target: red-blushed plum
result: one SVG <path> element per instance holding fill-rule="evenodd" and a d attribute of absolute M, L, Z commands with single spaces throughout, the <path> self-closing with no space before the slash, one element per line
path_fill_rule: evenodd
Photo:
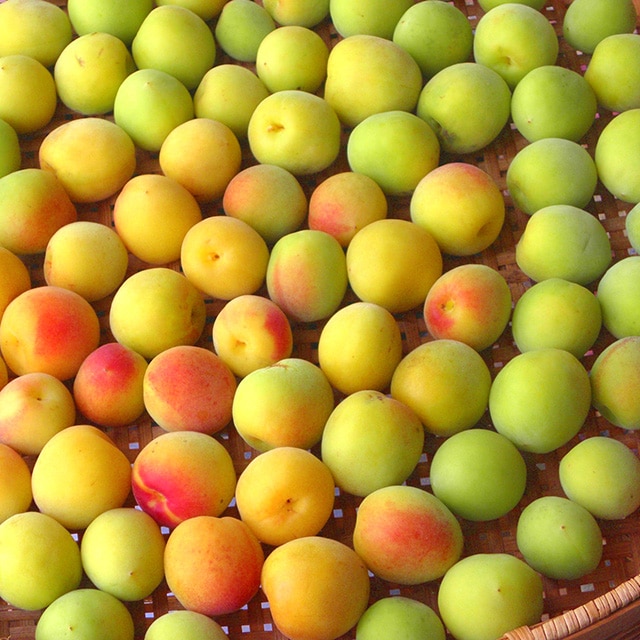
<path fill-rule="evenodd" d="M 211 20 L 219 15 L 225 4 L 225 0 L 157 0 L 156 5 L 161 6 L 172 4 L 181 6 L 191 10 L 204 20 L 207 21 Z"/>
<path fill-rule="evenodd" d="M 135 70 L 122 82 L 115 96 L 113 112 L 114 121 L 129 135 L 137 147 L 150 152 L 158 152 L 168 134 L 176 127 L 194 117 L 194 108 L 193 97 L 185 85 L 172 75 L 158 69 L 148 68 Z"/>
<path fill-rule="evenodd" d="M 327 65 L 327 77 L 325 82 L 324 97 L 334 110 L 342 123 L 348 128 L 353 128 L 368 116 L 388 111 L 398 110 L 414 112 L 422 87 L 422 74 L 419 66 L 409 53 L 391 40 L 377 36 L 365 34 L 356 34 L 342 39 L 331 49 Z M 360 87 L 360 91 L 352 91 L 355 84 Z"/>
<path fill-rule="evenodd" d="M 516 302 L 512 317 L 512 335 L 517 348 L 522 352 L 540 348 L 553 347 L 567 350 L 580 360 L 591 348 L 599 337 L 602 326 L 602 312 L 600 303 L 591 290 L 579 284 L 558 278 L 548 278 L 526 289 Z"/>
<path fill-rule="evenodd" d="M 471 23 L 467 17 L 457 6 L 440 0 L 433 2 L 421 2 L 409 3 L 396 25 L 391 38 L 394 42 L 409 52 L 418 63 L 425 78 L 429 79 L 439 71 L 450 65 L 469 61 L 472 53 L 473 33 Z"/>
<path fill-rule="evenodd" d="M 571 4 L 571 9 L 567 7 L 562 26 L 562 34 L 569 45 L 575 49 L 587 54 L 593 54 L 597 44 L 606 37 L 618 33 L 632 33 L 635 28 L 637 17 L 636 9 L 632 0 L 575 0 Z"/>
<path fill-rule="evenodd" d="M 149 12 L 140 25 L 131 44 L 131 52 L 137 69 L 152 68 L 168 73 L 180 81 L 190 91 L 195 90 L 206 72 L 214 65 L 216 56 L 216 45 L 213 32 L 207 23 L 198 14 L 179 4 L 166 4 L 156 6 Z"/>
<path fill-rule="evenodd" d="M 469 162 L 450 162 L 441 165 L 428 173 L 418 182 L 410 198 L 410 215 L 413 222 L 430 233 L 444 253 L 456 256 L 468 256 L 480 253 L 493 244 L 498 237 L 504 224 L 506 208 L 504 198 L 496 182 L 489 173 Z"/>
<path fill-rule="evenodd" d="M 440 157 L 440 144 L 435 133 L 429 124 L 412 112 L 393 110 L 370 115 L 356 125 L 350 133 L 347 144 L 347 152 L 348 162 L 351 170 L 368 176 L 374 179 L 386 195 L 395 196 L 410 195 L 423 177 L 438 166 Z"/>
<path fill-rule="evenodd" d="M 425 341 L 406 354 L 396 368 L 391 381 L 390 392 L 393 397 L 407 405 L 419 416 L 427 432 L 445 437 L 472 427 L 481 419 L 487 409 L 491 380 L 491 373 L 481 355 L 470 346 L 457 340 L 447 339 Z"/>
<path fill-rule="evenodd" d="M 49 124 L 53 119 L 57 103 L 57 95 L 53 76 L 49 69 L 33 57 L 23 54 L 10 54 L 0 57 L 0 67 L 2 71 L 0 78 L 0 118 L 7 122 L 19 135 L 30 134 L 35 132 Z"/>
<path fill-rule="evenodd" d="M 273 92 L 256 106 L 248 124 L 247 137 L 251 152 L 259 163 L 279 165 L 296 175 L 307 175 L 317 173 L 331 166 L 338 157 L 341 143 L 341 125 L 335 110 L 327 100 L 315 94 L 296 89 Z"/>
<path fill-rule="evenodd" d="M 230 181 L 223 195 L 222 202 L 224 213 L 229 216 L 243 220 L 257 231 L 271 247 L 282 236 L 298 230 L 303 224 L 308 211 L 308 202 L 306 194 L 299 180 L 289 171 L 277 165 L 261 163 L 244 168 Z"/>
<path fill-rule="evenodd" d="M 67 13 L 60 7 L 44 0 L 9 0 L 4 2 L 0 8 L 0 56 L 19 53 L 33 57 L 46 67 L 52 66 L 64 48 L 72 39 L 72 27 Z M 47 33 L 47 38 L 42 38 L 43 28 Z"/>
<path fill-rule="evenodd" d="M 383 307 L 392 313 L 404 312 L 423 304 L 429 289 L 442 273 L 443 267 L 442 253 L 436 241 L 428 231 L 408 220 L 393 218 L 387 218 L 369 223 L 355 234 L 346 250 L 346 260 L 348 281 L 353 291 L 361 301 L 373 303 Z"/>
<path fill-rule="evenodd" d="M 522 560 L 511 554 L 499 553 L 478 553 L 467 556 L 454 565 L 444 576 L 440 585 L 437 599 L 440 615 L 446 627 L 456 640 L 494 640 L 510 630 L 523 626 L 532 625 L 540 621 L 544 608 L 542 579 L 539 574 Z"/>
<path fill-rule="evenodd" d="M 527 563 L 537 571 L 548 577 L 558 580 L 574 580 L 583 577 L 595 570 L 599 564 L 603 554 L 603 537 L 599 524 L 590 512 L 578 503 L 564 497 L 548 495 L 535 499 L 525 507 L 518 518 L 516 535 L 518 549 Z"/>
<path fill-rule="evenodd" d="M 383 0 L 329 0 L 329 13 L 332 23 L 339 34 L 343 37 L 361 34 L 372 35 L 391 40 L 396 26 L 406 10 L 412 5 L 411 0 L 394 0 L 390 3 Z"/>
<path fill-rule="evenodd" d="M 46 285 L 27 290 L 12 300 L 6 308 L 0 323 L 0 350 L 9 369 L 17 375 L 33 372 L 48 373 L 62 380 L 68 380 L 74 376 L 85 357 L 98 346 L 100 339 L 100 322 L 96 311 L 82 296 L 68 289 Z"/>
<path fill-rule="evenodd" d="M 131 482 L 133 494 L 139 506 L 162 526 L 173 528 L 182 521 L 200 515 L 220 516 L 232 501 L 236 485 L 236 474 L 231 457 L 224 445 L 211 436 L 197 432 L 184 431 L 163 433 L 152 440 L 141 449 L 133 463 Z"/>
<path fill-rule="evenodd" d="M 428 293 L 423 306 L 423 314 L 427 330 L 436 339 L 445 338 L 459 340 L 480 351 L 492 346 L 500 337 L 506 328 L 512 313 L 512 297 L 509 285 L 500 272 L 482 263 L 467 263 L 454 267 L 442 274 L 432 286 Z"/>
<path fill-rule="evenodd" d="M 511 115 L 516 128 L 529 142 L 546 138 L 560 138 L 579 142 L 592 127 L 598 106 L 596 95 L 592 87 L 581 73 L 559 65 L 551 64 L 534 68 L 521 79 L 513 91 L 511 103 Z"/>
<path fill-rule="evenodd" d="M 240 219 L 227 216 L 212 216 L 204 218 L 191 227 L 185 234 L 180 249 L 180 259 L 182 270 L 187 279 L 201 292 L 218 299 L 229 300 L 241 295 L 253 294 L 261 288 L 265 280 L 270 256 L 269 249 L 263 237 L 249 224 Z"/>
<path fill-rule="evenodd" d="M 363 390 L 352 393 L 339 402 L 327 420 L 321 439 L 321 459 L 330 470 L 339 489 L 350 494 L 363 497 L 382 487 L 401 484 L 407 480 L 416 467 L 421 457 L 426 433 L 419 418 L 407 405 L 378 391 Z M 366 450 L 367 454 L 365 459 L 361 453 Z"/>
<path fill-rule="evenodd" d="M 37 511 L 29 511 L 11 516 L 0 524 L 0 597 L 11 605 L 27 610 L 36 611 L 46 607 L 57 598 L 65 593 L 78 587 L 82 578 L 82 566 L 79 546 L 67 529 L 53 518 Z"/>
<path fill-rule="evenodd" d="M 3 251 L 11 252 L 18 255 L 34 255 L 44 252 L 51 237 L 58 229 L 78 219 L 77 210 L 60 180 L 50 172 L 37 168 L 26 168 L 14 171 L 0 178 L 0 245 Z M 24 282 L 24 276 L 15 281 L 14 287 Z M 3 266 L 11 259 L 4 255 Z M 1 276 L 4 282 L 6 276 L 3 268 Z M 16 267 L 11 268 L 16 272 Z"/>
<path fill-rule="evenodd" d="M 583 506 L 598 519 L 609 520 L 618 520 L 623 519 L 635 512 L 640 505 L 640 461 L 635 453 L 622 442 L 606 436 L 593 436 L 582 440 L 571 448 L 561 459 L 558 469 L 561 486 L 567 498 Z"/>
<path fill-rule="evenodd" d="M 19 170 L 21 166 L 22 160 L 19 137 L 11 125 L 5 121 L 0 119 L 0 178 L 12 172 Z"/>
<path fill-rule="evenodd" d="M 127 248 L 118 234 L 112 227 L 102 223 L 85 220 L 77 220 L 63 226 L 52 235 L 46 247 L 43 266 L 43 274 L 47 284 L 66 288 L 74 291 L 90 302 L 101 300 L 112 294 L 125 279 L 129 263 Z"/>
<path fill-rule="evenodd" d="M 326 77 L 329 48 L 320 35 L 310 28 L 297 25 L 282 25 L 266 35 L 260 43 L 256 56 L 256 73 L 270 93 L 283 90 L 300 89 L 314 94 L 319 89 Z"/>
<path fill-rule="evenodd" d="M 526 489 L 527 473 L 526 463 L 521 453 L 509 439 L 494 431 L 482 428 L 476 428 L 457 433 L 448 438 L 441 444 L 433 455 L 430 468 L 430 479 L 433 493 L 457 516 L 474 521 L 489 521 L 502 517 L 515 508 L 522 498 Z"/>
<path fill-rule="evenodd" d="M 367 495 L 361 502 L 357 512 L 353 533 L 353 548 L 374 575 L 383 580 L 405 585 L 415 585 L 440 579 L 460 558 L 463 550 L 463 534 L 460 523 L 444 503 L 432 494 L 423 489 L 407 485 L 400 485 L 381 488 Z"/>
<path fill-rule="evenodd" d="M 166 544 L 164 561 L 165 575 L 168 586 L 185 609 L 211 616 L 216 616 L 234 612 L 245 606 L 257 592 L 260 586 L 260 578 L 264 560 L 264 552 L 260 543 L 246 523 L 237 518 L 229 516 L 218 517 L 205 515 L 190 518 L 177 525 L 170 534 Z"/>
<path fill-rule="evenodd" d="M 27 512 L 30 508 L 32 502 L 31 479 L 31 471 L 25 460 L 16 450 L 5 444 L 0 443 L 0 488 L 0 524 L 15 514 Z"/>
<path fill-rule="evenodd" d="M 143 382 L 148 363 L 139 353 L 117 342 L 108 342 L 101 345 L 89 354 L 81 364 L 73 381 L 72 392 L 77 409 L 86 419 L 101 426 L 117 428 L 132 424 L 144 413 Z"/>
<path fill-rule="evenodd" d="M 78 424 L 63 429 L 48 440 L 35 461 L 32 472 L 32 489 L 34 502 L 40 512 L 50 515 L 71 531 L 84 529 L 99 515 L 107 510 L 123 506 L 131 491 L 131 463 L 125 454 L 103 430 L 92 425 Z"/>
<path fill-rule="evenodd" d="M 569 442 L 582 429 L 591 406 L 591 389 L 588 372 L 580 361 L 567 350 L 548 347 L 517 354 L 500 369 L 494 377 L 489 396 L 489 412 L 493 425 L 497 431 L 509 439 L 522 451 L 544 454 L 555 450 Z"/>
<path fill-rule="evenodd" d="M 76 409 L 73 396 L 66 385 L 56 377 L 42 372 L 31 372 L 12 378 L 0 391 L 0 442 L 11 447 L 23 455 L 38 455 L 49 439 L 61 430 L 74 424 L 76 420 Z"/>
<path fill-rule="evenodd" d="M 401 329 L 392 313 L 383 307 L 374 303 L 356 301 L 337 310 L 322 327 L 318 341 L 318 363 L 332 385 L 339 391 L 346 395 L 362 390 L 371 390 L 384 391 L 388 389 L 393 373 L 403 354 Z"/>
<path fill-rule="evenodd" d="M 495 140 L 507 123 L 510 117 L 511 92 L 505 80 L 495 71 L 486 66 L 470 61 L 452 64 L 441 70 L 428 80 L 421 90 L 416 108 L 416 114 L 427 121 L 437 134 L 443 151 L 447 153 L 462 154 L 472 153 L 485 147 Z"/>
<path fill-rule="evenodd" d="M 222 196 L 229 182 L 240 169 L 242 160 L 242 151 L 237 137 L 227 125 L 219 121 L 201 117 L 190 120 L 176 127 L 165 139 L 159 151 L 159 163 L 164 174 L 176 180 L 192 193 L 198 202 L 210 202 Z"/>
<path fill-rule="evenodd" d="M 570 281 L 585 286 L 592 283 L 601 277 L 611 264 L 612 258 L 610 239 L 603 225 L 598 218 L 584 209 L 569 205 L 558 204 L 544 207 L 534 212 L 529 218 L 522 234 L 516 245 L 515 254 L 517 265 L 528 277 L 537 282 L 554 277 Z"/>
<path fill-rule="evenodd" d="M 287 542 L 273 550 L 266 558 L 263 566 L 261 579 L 263 592 L 267 598 L 274 623 L 278 630 L 287 637 L 298 638 L 313 638 L 317 640 L 335 640 L 348 632 L 355 626 L 367 607 L 371 588 L 369 576 L 365 564 L 350 546 L 337 540 L 322 536 L 308 536 Z"/>
<path fill-rule="evenodd" d="M 347 262 L 343 248 L 335 237 L 326 232 L 310 229 L 302 229 L 287 234 L 279 239 L 271 249 L 266 272 L 266 285 L 269 297 L 282 309 L 291 320 L 302 322 L 313 322 L 330 317 L 339 307 L 342 302 L 348 288 Z"/>
<path fill-rule="evenodd" d="M 43 139 L 38 151 L 38 158 L 40 167 L 55 174 L 66 190 L 73 202 L 83 203 L 101 201 L 117 193 L 134 174 L 137 162 L 134 142 L 125 130 L 110 120 L 100 117 L 83 117 L 67 121 L 52 129 Z"/>
<path fill-rule="evenodd" d="M 193 95 L 195 116 L 199 118 L 209 118 L 227 125 L 239 140 L 246 140 L 249 120 L 258 104 L 269 95 L 269 92 L 255 72 L 248 68 L 240 65 L 228 63 L 222 63 L 214 66 L 205 74 Z"/>
<path fill-rule="evenodd" d="M 286 315 L 278 305 L 268 298 L 258 295 L 249 294 L 239 296 L 227 302 L 215 317 L 212 328 L 212 337 L 214 350 L 233 372 L 237 376 L 241 378 L 255 370 L 275 363 L 292 355 L 293 345 L 293 335 L 291 325 Z"/>
<path fill-rule="evenodd" d="M 227 636 L 220 624 L 208 616 L 189 610 L 170 611 L 155 618 L 145 632 L 144 640 L 171 640 L 179 636 L 182 640 L 227 640 Z"/>
<path fill-rule="evenodd" d="M 395 595 L 381 598 L 368 607 L 358 622 L 356 629 L 356 640 L 383 640 L 390 637 L 425 638 L 432 640 L 445 640 L 446 635 L 444 625 L 435 611 L 427 604 L 411 597 Z"/>
<path fill-rule="evenodd" d="M 225 362 L 210 349 L 194 345 L 179 345 L 168 349 L 155 356 L 149 363 L 144 375 L 143 384 L 143 395 L 145 407 L 148 413 L 157 424 L 166 431 L 195 431 L 212 435 L 223 429 L 231 420 L 232 403 L 237 384 L 234 374 Z"/>
<path fill-rule="evenodd" d="M 112 111 L 117 91 L 123 80 L 136 69 L 131 53 L 122 40 L 113 35 L 102 32 L 92 32 L 76 38 L 65 47 L 55 62 L 54 71 L 54 79 L 59 97 L 65 106 L 71 110 L 87 116 L 102 115 Z"/>
<path fill-rule="evenodd" d="M 244 62 L 255 62 L 260 42 L 269 33 L 275 29 L 276 25 L 272 17 L 262 4 L 258 4 L 249 0 L 229 0 L 224 5 L 216 23 L 214 33 L 216 41 L 222 50 L 235 61 Z"/>
<path fill-rule="evenodd" d="M 361 173 L 350 171 L 342 171 L 326 178 L 316 185 L 311 193 L 308 203 L 308 224 L 309 228 L 326 232 L 334 236 L 345 249 L 355 234 L 368 223 L 386 218 L 388 213 L 388 203 L 385 193 L 374 179 Z"/>
<path fill-rule="evenodd" d="M 606 420 L 621 428 L 635 430 L 640 428 L 640 337 L 634 335 L 617 339 L 599 353 L 590 370 L 590 377 L 592 388 L 592 404 Z"/>
<path fill-rule="evenodd" d="M 113 296 L 109 316 L 109 325 L 115 340 L 136 351 L 148 361 L 162 351 L 173 346 L 196 343 L 202 334 L 206 320 L 206 305 L 200 292 L 182 273 L 166 267 L 155 267 L 136 272 L 125 280 Z"/>
<path fill-rule="evenodd" d="M 633 335 L 640 335 L 640 318 L 637 313 L 640 305 L 640 290 L 638 286 L 640 282 L 640 255 L 630 255 L 609 266 L 601 277 L 597 287 L 597 295 L 602 311 L 602 321 L 605 328 L 617 339 Z"/>
<path fill-rule="evenodd" d="M 145 173 L 134 176 L 125 183 L 115 199 L 113 211 L 113 221 L 115 229 L 128 251 L 140 260 L 151 265 L 163 265 L 179 260 L 183 240 L 189 230 L 202 220 L 202 211 L 194 195 L 176 179 L 163 174 Z"/>
<path fill-rule="evenodd" d="M 0 321 L 7 305 L 16 297 L 21 293 L 31 288 L 31 275 L 29 270 L 26 265 L 19 256 L 3 246 L 0 246 Z"/>
<path fill-rule="evenodd" d="M 76 589 L 60 596 L 45 609 L 37 622 L 35 635 L 38 640 L 56 640 L 70 628 L 81 637 L 90 637 L 98 635 L 106 640 L 134 640 L 134 623 L 132 615 L 124 603 L 112 595 L 96 588 L 86 587 Z"/>
<path fill-rule="evenodd" d="M 159 586 L 164 576 L 164 568 L 163 564 L 165 545 L 165 539 L 158 523 L 146 512 L 132 507 L 121 507 L 106 511 L 95 518 L 84 531 L 80 543 L 81 556 L 83 568 L 93 585 L 123 601 L 131 602 L 145 599 Z"/>
<path fill-rule="evenodd" d="M 619 113 L 609 121 L 601 132 L 595 146 L 594 157 L 600 180 L 609 192 L 621 201 L 635 204 L 640 202 L 640 187 L 637 180 L 637 176 L 640 171 L 640 107 Z"/>
<path fill-rule="evenodd" d="M 233 399 L 232 418 L 239 435 L 253 448 L 261 452 L 281 446 L 293 446 L 308 450 L 320 442 L 325 424 L 334 407 L 334 391 L 323 371 L 310 361 L 297 357 L 290 357 L 279 361 L 272 365 L 255 370 L 240 380 Z"/>
<path fill-rule="evenodd" d="M 274 0 L 265 0 L 263 4 L 268 13 L 270 14 L 275 22 L 281 26 L 296 25 L 311 28 L 317 25 L 325 19 L 329 13 L 329 0 L 314 0 L 311 2 L 305 2 Z"/>
<path fill-rule="evenodd" d="M 78 35 L 95 32 L 106 32 L 120 38 L 125 44 L 129 46 L 143 21 L 154 6 L 153 0 L 69 0 L 67 4 L 67 12 L 73 28 Z"/>
<path fill-rule="evenodd" d="M 330 469 L 310 451 L 296 447 L 283 446 L 266 451 L 253 458 L 239 475 L 235 495 L 239 515 L 261 542 L 275 547 L 292 539 L 319 534 L 332 515 L 335 499 L 335 483 Z"/>
<path fill-rule="evenodd" d="M 547 206 L 556 205 L 570 205 L 580 208 L 586 207 L 591 201 L 596 189 L 598 179 L 596 165 L 589 151 L 577 142 L 563 138 L 547 137 L 533 141 L 518 151 L 510 162 L 506 175 L 507 187 L 513 202 L 524 213 L 530 215 Z"/>
<path fill-rule="evenodd" d="M 474 60 L 491 68 L 503 77 L 512 90 L 531 70 L 544 65 L 555 65 L 559 52 L 559 40 L 554 27 L 546 15 L 534 7 L 519 3 L 505 3 L 490 9 L 479 19 L 474 32 L 473 49 Z"/>

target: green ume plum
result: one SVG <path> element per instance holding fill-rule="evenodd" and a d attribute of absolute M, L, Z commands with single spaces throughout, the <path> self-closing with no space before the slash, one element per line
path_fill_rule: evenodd
<path fill-rule="evenodd" d="M 640 335 L 640 315 L 638 311 L 640 307 L 640 255 L 631 255 L 614 263 L 605 271 L 598 284 L 597 294 L 602 309 L 603 325 L 617 339 L 627 336 Z"/>
<path fill-rule="evenodd" d="M 479 428 L 462 431 L 447 438 L 436 451 L 431 461 L 430 476 L 432 490 L 457 516 L 474 521 L 488 521 L 504 516 L 515 507 L 524 494 L 527 474 L 525 460 L 512 442 L 500 434 L 486 429 Z"/>
<path fill-rule="evenodd" d="M 497 431 L 508 438 L 521 450 L 536 453 L 548 453 L 557 449 L 571 440 L 582 429 L 591 405 L 591 391 L 588 373 L 578 359 L 567 351 L 555 348 L 544 348 L 518 354 L 499 370 L 491 387 L 489 399 L 489 413 Z"/>
<path fill-rule="evenodd" d="M 597 518 L 605 520 L 616 520 L 625 518 L 635 512 L 640 505 L 640 461 L 634 452 L 622 442 L 611 437 L 593 436 L 579 442 L 561 458 L 558 470 L 561 486 L 567 497 L 585 508 Z"/>
<path fill-rule="evenodd" d="M 539 574 L 522 560 L 508 553 L 479 553 L 465 557 L 449 569 L 442 580 L 437 596 L 440 615 L 445 625 L 456 640 L 495 640 L 511 629 L 539 622 L 543 611 L 543 584 Z"/>
<path fill-rule="evenodd" d="M 522 512 L 518 520 L 516 536 L 518 548 L 529 565 L 547 577 L 559 580 L 575 580 L 588 574 L 597 568 L 603 553 L 603 536 L 597 521 L 589 511 L 579 504 L 563 497 L 553 496 L 543 496 L 530 503 Z"/>
<path fill-rule="evenodd" d="M 562 33 L 567 43 L 575 49 L 591 55 L 599 42 L 609 35 L 634 32 L 637 16 L 633 0 L 574 0 L 568 6 L 563 20 Z"/>

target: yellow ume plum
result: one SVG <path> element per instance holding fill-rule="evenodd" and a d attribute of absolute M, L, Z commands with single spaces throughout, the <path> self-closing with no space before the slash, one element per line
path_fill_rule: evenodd
<path fill-rule="evenodd" d="M 126 456 L 108 435 L 100 429 L 91 425 L 72 425 L 55 435 L 45 444 L 36 461 L 32 473 L 32 487 L 34 502 L 41 512 L 49 515 L 71 530 L 84 529 L 100 514 L 110 509 L 123 506 L 131 490 L 131 464 Z"/>
<path fill-rule="evenodd" d="M 31 482 L 31 472 L 24 458 L 16 451 L 7 445 L 0 443 L 0 524 L 13 515 L 28 511 L 32 501 Z"/>
<path fill-rule="evenodd" d="M 124 184 L 114 203 L 113 218 L 115 229 L 128 250 L 139 259 L 153 265 L 164 265 L 179 259 L 181 246 L 186 233 L 202 219 L 202 212 L 198 203 L 193 195 L 188 189 L 175 179 L 162 174 L 145 173 L 134 176 Z"/>
<path fill-rule="evenodd" d="M 35 611 L 45 608 L 60 596 L 79 587 L 82 577 L 82 566 L 79 546 L 67 529 L 51 516 L 35 511 L 26 511 L 12 516 L 0 524 L 0 597 L 9 604 L 22 609 Z"/>

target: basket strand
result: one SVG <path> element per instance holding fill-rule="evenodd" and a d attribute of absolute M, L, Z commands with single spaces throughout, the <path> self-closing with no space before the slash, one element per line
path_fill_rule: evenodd
<path fill-rule="evenodd" d="M 609 592 L 588 602 L 581 606 L 533 626 L 521 627 L 507 633 L 499 640 L 561 640 L 588 628 L 598 622 L 606 619 L 613 614 L 640 598 L 640 576 L 635 576 Z M 597 634 L 590 636 L 597 639 Z"/>

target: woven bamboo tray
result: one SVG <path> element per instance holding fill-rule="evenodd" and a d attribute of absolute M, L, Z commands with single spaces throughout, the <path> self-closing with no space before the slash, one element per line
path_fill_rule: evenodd
<path fill-rule="evenodd" d="M 560 640 L 629 640 L 640 637 L 640 522 L 640 512 L 624 520 L 601 522 L 605 543 L 602 561 L 596 570 L 581 580 L 563 581 L 544 579 L 545 613 L 541 624 L 512 631 L 501 640 Z M 476 164 L 493 176 L 504 193 L 507 207 L 506 221 L 499 239 L 483 253 L 471 259 L 497 269 L 509 283 L 514 301 L 532 284 L 516 266 L 514 249 L 528 218 L 514 207 L 506 190 L 505 176 L 510 160 L 527 142 L 509 125 L 491 145 L 475 155 L 458 158 L 442 157 L 442 162 L 459 159 Z M 525 454 L 528 470 L 528 489 L 519 506 L 503 518 L 486 523 L 461 522 L 465 536 L 465 555 L 480 552 L 505 552 L 518 555 L 514 530 L 521 509 L 537 496 L 562 494 L 556 470 L 560 458 L 577 442 L 577 438 L 555 452 L 544 456 Z M 283 636 L 274 628 L 264 596 L 260 591 L 243 610 L 217 618 L 232 640 L 283 640 Z M 615 261 L 632 254 L 624 230 L 624 217 L 630 206 L 617 201 L 600 184 L 588 210 L 600 219 L 610 236 Z M 136 640 L 141 640 L 152 619 L 181 606 L 163 583 L 147 600 L 128 604 L 136 626 Z M 333 516 L 321 533 L 350 545 L 356 510 L 360 500 L 344 493 L 337 493 Z M 13 609 L 0 600 L 0 639 L 32 640 L 39 613 Z M 105 430 L 132 461 L 141 448 L 162 431 L 145 416 L 130 428 Z M 556 28 L 561 43 L 558 64 L 583 72 L 589 58 L 572 50 L 561 38 L 561 25 L 569 0 L 549 0 L 543 11 Z M 389 595 L 403 595 L 422 600 L 437 610 L 437 582 L 407 588 L 372 578 L 371 602 Z M 612 435 L 638 453 L 640 433 L 618 430 L 592 409 L 580 436 Z M 323 322 L 292 325 L 295 343 L 293 355 L 317 363 L 317 342 Z M 402 331 L 405 354 L 428 339 L 420 308 L 396 317 Z M 44 130 L 23 139 L 23 168 L 38 166 L 37 155 L 39 143 L 47 132 L 67 119 L 79 117 L 60 104 L 52 122 Z M 216 436 L 226 445 L 240 474 L 255 454 L 230 425 Z M 493 374 L 517 353 L 508 327 L 495 345 L 482 353 Z M 428 436 L 423 456 L 407 484 L 429 488 L 429 462 L 440 441 Z M 112 225 L 112 200 L 78 207 L 80 218 Z M 308 195 L 326 176 L 348 169 L 345 151 L 327 171 L 301 180 Z M 224 302 L 207 298 L 207 324 L 198 345 L 212 348 L 211 325 Z M 389 198 L 389 217 L 409 219 L 409 198 Z M 160 172 L 156 155 L 139 151 L 137 173 Z M 467 15 L 473 26 L 483 13 L 474 0 L 455 0 L 455 4 Z M 603 112 L 583 141 L 590 151 L 610 116 Z M 112 340 L 108 325 L 109 298 L 95 304 L 101 320 L 104 342 Z M 600 351 L 613 340 L 604 330 L 592 351 L 583 357 L 588 370 Z M 26 259 L 34 284 L 44 284 L 41 256 Z M 316 28 L 331 47 L 339 38 L 328 21 Z M 205 216 L 223 213 L 219 201 L 203 208 Z M 148 266 L 130 257 L 129 274 Z M 462 262 L 445 256 L 445 270 Z M 244 167 L 255 162 L 245 148 Z M 344 304 L 356 299 L 348 292 Z M 238 515 L 232 505 L 226 514 Z M 52 0 L 64 8 L 64 0 Z M 490 427 L 487 414 L 482 422 Z M 230 61 L 220 55 L 218 62 Z M 353 631 L 341 640 L 354 637 Z M 179 270 L 179 264 L 166 265 Z"/>

